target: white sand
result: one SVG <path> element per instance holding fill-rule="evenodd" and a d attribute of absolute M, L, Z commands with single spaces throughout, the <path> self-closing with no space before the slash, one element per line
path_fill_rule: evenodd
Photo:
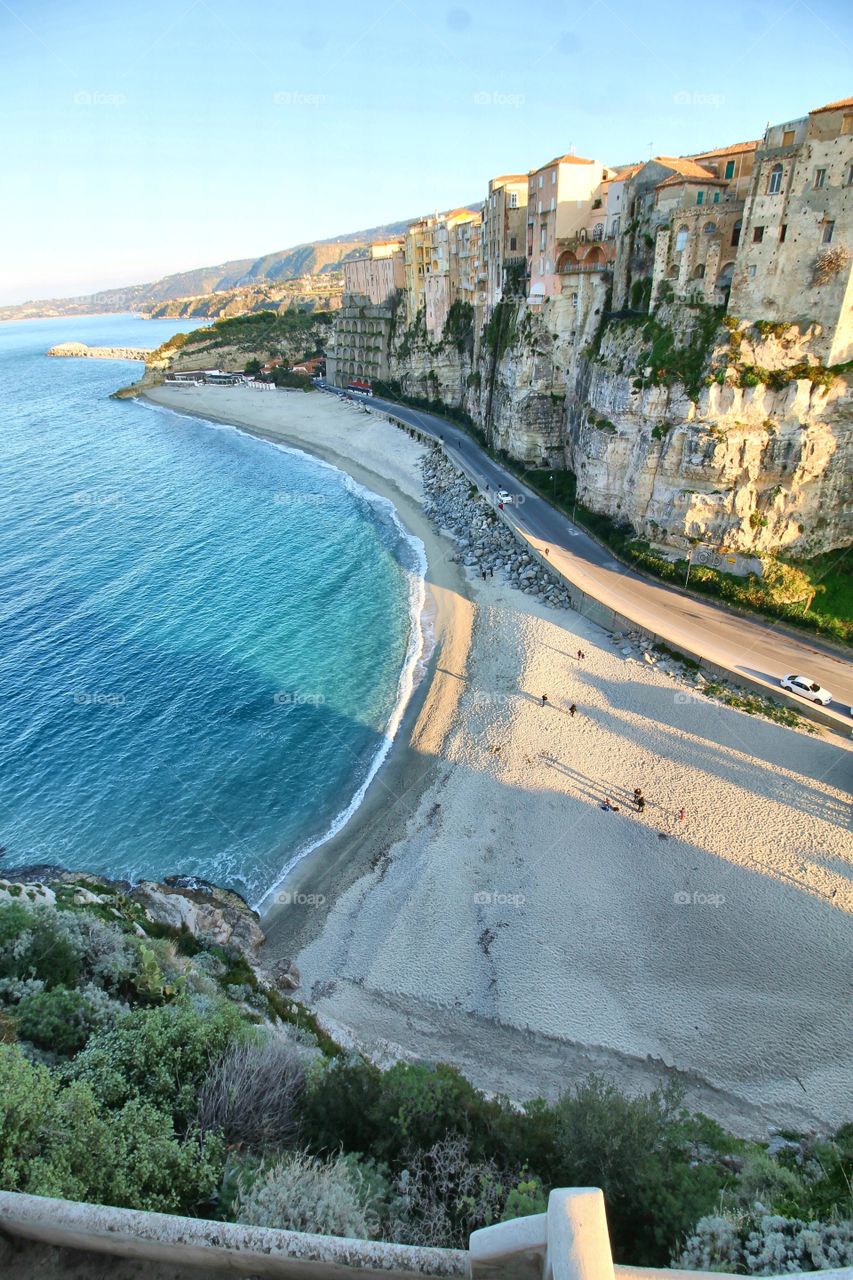
<path fill-rule="evenodd" d="M 853 866 L 849 797 L 851 754 L 827 739 L 806 736 L 687 695 L 683 686 L 621 654 L 605 633 L 574 613 L 553 613 L 496 580 L 463 584 L 446 540 L 429 538 L 430 574 L 444 619 L 432 682 L 408 734 L 409 767 L 389 765 L 337 847 L 333 884 L 347 886 L 309 929 L 280 915 L 272 922 L 271 946 L 284 954 L 298 937 L 303 991 L 320 1012 L 380 1058 L 402 1054 L 457 1062 L 479 1085 L 521 1097 L 556 1093 L 592 1067 L 630 1088 L 645 1086 L 665 1068 L 683 1072 L 692 1102 L 746 1133 L 766 1124 L 833 1125 L 852 1118 Z M 214 388 L 156 393 L 156 399 L 299 439 L 400 499 L 403 517 L 415 527 L 419 447 L 398 429 L 319 395 L 272 395 Z M 332 853 L 301 868 L 299 885 L 329 885 Z M 643 788 L 648 808 L 639 817 L 628 800 L 635 785 Z M 621 808 L 616 814 L 599 808 L 604 794 Z"/>

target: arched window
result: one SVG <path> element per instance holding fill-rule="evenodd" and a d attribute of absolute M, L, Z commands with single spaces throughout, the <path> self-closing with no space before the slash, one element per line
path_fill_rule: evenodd
<path fill-rule="evenodd" d="M 698 280 L 704 279 L 705 271 L 705 264 L 699 264 L 695 269 L 693 276 L 693 279 Z"/>
<path fill-rule="evenodd" d="M 675 252 L 682 252 L 686 246 L 689 236 L 689 230 L 686 225 L 682 225 L 677 229 L 675 244 Z"/>
<path fill-rule="evenodd" d="M 783 167 L 782 163 L 777 163 L 771 168 L 767 191 L 768 194 L 775 194 L 780 192 L 782 183 Z"/>
<path fill-rule="evenodd" d="M 597 241 L 603 239 L 604 233 L 604 224 L 600 222 L 594 225 L 592 233 L 592 240 Z"/>
<path fill-rule="evenodd" d="M 712 221 L 705 223 L 703 230 L 704 235 L 711 235 L 716 234 L 718 229 L 716 224 Z"/>
<path fill-rule="evenodd" d="M 742 220 L 738 219 L 734 224 L 732 232 L 731 243 L 732 247 L 737 247 L 739 243 L 742 227 Z"/>
<path fill-rule="evenodd" d="M 579 235 L 579 240 L 582 242 L 586 242 L 587 238 L 587 233 L 586 228 L 581 228 Z"/>
<path fill-rule="evenodd" d="M 620 215 L 615 215 L 611 221 L 610 235 L 614 237 L 619 234 L 620 226 Z M 853 185 L 853 178 L 852 176 L 849 185 Z M 851 174 L 853 174 L 853 165 L 851 165 Z"/>

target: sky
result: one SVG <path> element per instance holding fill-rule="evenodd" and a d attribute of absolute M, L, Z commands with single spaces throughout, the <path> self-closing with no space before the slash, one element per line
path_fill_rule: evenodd
<path fill-rule="evenodd" d="M 99 0 L 0 0 L 0 94 L 3 198 L 0 219 L 0 303 L 86 293 L 287 247 L 482 199 L 491 176 L 531 169 L 569 150 L 611 164 L 694 151 L 761 136 L 767 123 L 796 118 L 827 102 L 853 94 L 853 11 L 845 0 L 579 0 L 431 0 L 325 0 L 311 4 L 286 0 L 143 0 L 136 4 Z"/>

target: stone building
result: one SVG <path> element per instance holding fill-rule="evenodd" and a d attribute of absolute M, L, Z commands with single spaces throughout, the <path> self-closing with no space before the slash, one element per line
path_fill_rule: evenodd
<path fill-rule="evenodd" d="M 769 127 L 756 153 L 732 278 L 729 311 L 742 319 L 816 325 L 814 349 L 828 365 L 853 359 L 853 272 L 850 265 L 853 242 L 853 97 L 812 110 L 806 117 Z"/>
<path fill-rule="evenodd" d="M 459 208 L 433 218 L 421 220 L 410 228 L 406 240 L 406 261 L 407 321 L 412 324 L 422 309 L 427 332 L 433 340 L 441 337 L 452 303 L 457 299 L 460 279 L 460 229 L 465 224 L 480 223 L 480 214 L 469 209 Z M 475 251 L 471 252 L 471 231 L 465 233 L 464 270 L 466 288 L 476 291 L 479 268 L 479 238 L 476 231 L 473 236 Z M 472 269 L 475 274 L 469 279 Z"/>
<path fill-rule="evenodd" d="M 344 387 L 355 378 L 371 383 L 388 377 L 388 355 L 398 295 L 381 304 L 372 303 L 365 295 L 345 294 L 342 307 L 336 316 L 327 352 L 327 381 L 335 386 Z"/>
<path fill-rule="evenodd" d="M 484 313 L 486 319 L 506 291 L 508 270 L 526 268 L 527 254 L 527 222 L 528 174 L 515 175 L 503 175 L 490 180 L 482 217 L 482 254 L 486 279 L 485 284 Z"/>

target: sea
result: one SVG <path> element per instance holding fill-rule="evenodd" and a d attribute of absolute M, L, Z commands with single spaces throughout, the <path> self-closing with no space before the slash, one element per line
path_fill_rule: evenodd
<path fill-rule="evenodd" d="M 199 323 L 121 315 L 0 324 L 0 879 L 8 868 L 44 863 L 132 881 L 189 875 L 232 888 L 258 908 L 271 904 L 289 867 L 341 827 L 360 802 L 390 746 L 424 659 L 422 614 L 425 565 L 423 545 L 403 528 L 392 505 L 324 462 L 230 428 L 109 395 L 142 375 L 139 362 L 47 357 L 47 349 L 60 341 L 148 349 Z"/>

